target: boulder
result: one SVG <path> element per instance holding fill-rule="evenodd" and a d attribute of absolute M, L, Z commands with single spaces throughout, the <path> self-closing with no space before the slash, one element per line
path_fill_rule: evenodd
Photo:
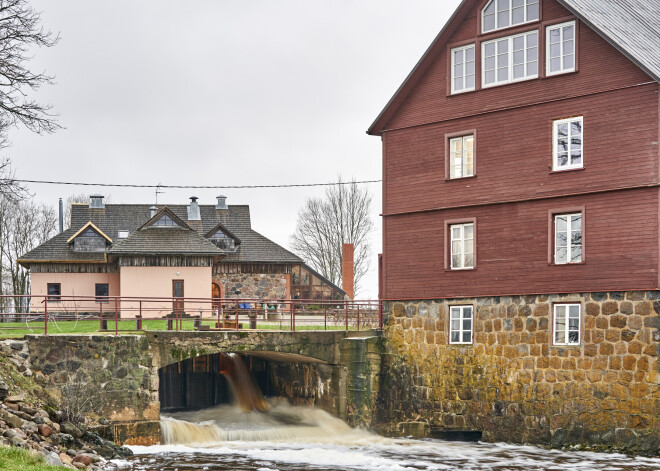
<path fill-rule="evenodd" d="M 0 401 L 4 401 L 8 396 L 9 389 L 8 385 L 4 382 L 0 380 Z"/>
<path fill-rule="evenodd" d="M 37 410 L 25 404 L 21 404 L 19 407 L 19 410 L 31 416 L 35 416 L 37 414 Z"/>
<path fill-rule="evenodd" d="M 17 411 L 19 410 L 19 406 L 18 404 L 10 403 L 8 404 L 6 404 L 6 406 L 8 410 Z"/>
<path fill-rule="evenodd" d="M 51 427 L 46 424 L 42 424 L 38 425 L 38 432 L 44 437 L 49 437 L 52 435 L 53 431 L 52 427 Z"/>
<path fill-rule="evenodd" d="M 60 453 L 59 456 L 59 458 L 63 464 L 72 464 L 74 459 L 65 453 Z"/>
<path fill-rule="evenodd" d="M 6 403 L 20 403 L 25 402 L 25 396 L 21 394 L 7 397 L 5 400 Z"/>
<path fill-rule="evenodd" d="M 71 423 L 70 422 L 66 422 L 62 424 L 61 425 L 61 431 L 64 433 L 69 434 L 76 438 L 80 439 L 83 435 L 83 432 L 77 427 Z"/>
<path fill-rule="evenodd" d="M 2 418 L 10 427 L 19 429 L 23 427 L 24 423 L 25 423 L 24 420 L 12 414 L 7 414 L 7 416 Z"/>
<path fill-rule="evenodd" d="M 73 465 L 76 469 L 86 469 L 87 467 L 86 465 L 80 462 L 74 462 Z"/>
<path fill-rule="evenodd" d="M 25 440 L 22 439 L 17 436 L 10 438 L 10 444 L 11 442 L 12 446 L 20 448 L 26 448 L 26 444 Z"/>
<path fill-rule="evenodd" d="M 28 435 L 32 433 L 36 433 L 38 430 L 38 425 L 33 422 L 29 421 L 25 421 L 22 426 L 21 429 L 25 431 Z"/>
<path fill-rule="evenodd" d="M 44 452 L 43 454 L 44 460 L 48 465 L 53 466 L 61 466 L 64 464 L 63 463 L 60 458 L 56 453 L 52 452 Z"/>
<path fill-rule="evenodd" d="M 85 467 L 94 462 L 94 458 L 92 455 L 86 454 L 77 454 L 73 459 L 74 467 L 76 462 L 77 463 L 82 463 L 86 466 Z"/>
<path fill-rule="evenodd" d="M 59 424 L 57 423 L 51 423 L 50 425 L 55 433 L 59 433 L 61 432 L 61 428 Z"/>

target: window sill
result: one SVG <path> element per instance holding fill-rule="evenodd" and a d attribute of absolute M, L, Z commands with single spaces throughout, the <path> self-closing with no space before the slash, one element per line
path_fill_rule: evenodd
<path fill-rule="evenodd" d="M 455 268 L 445 268 L 444 271 L 447 272 L 465 272 L 476 271 L 476 267 L 472 268 L 461 268 L 463 269 Z"/>
<path fill-rule="evenodd" d="M 458 181 L 468 180 L 476 178 L 477 176 L 475 173 L 474 175 L 462 177 L 449 178 L 445 178 L 446 183 L 447 182 Z"/>
<path fill-rule="evenodd" d="M 470 346 L 474 346 L 474 343 L 470 342 L 471 343 L 465 343 L 451 342 L 446 345 L 453 346 L 461 347 Z"/>
<path fill-rule="evenodd" d="M 548 263 L 548 266 L 564 267 L 567 266 L 576 266 L 585 265 L 586 263 L 585 261 L 581 261 L 583 262 L 573 263 L 558 264 L 556 263 Z"/>
<path fill-rule="evenodd" d="M 560 174 L 568 172 L 581 171 L 585 170 L 585 169 L 584 165 L 583 167 L 570 168 L 559 170 L 550 170 L 549 174 Z"/>

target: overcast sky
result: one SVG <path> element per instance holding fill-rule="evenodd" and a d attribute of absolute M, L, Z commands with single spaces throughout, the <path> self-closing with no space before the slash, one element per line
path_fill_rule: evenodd
<path fill-rule="evenodd" d="M 56 76 L 56 84 L 42 89 L 36 97 L 53 106 L 65 128 L 53 135 L 39 136 L 17 128 L 10 135 L 14 145 L 6 152 L 12 157 L 18 179 L 148 184 L 213 185 L 283 184 L 329 182 L 340 174 L 347 179 L 369 180 L 381 178 L 381 139 L 364 133 L 451 15 L 460 0 L 190 0 L 185 2 L 165 0 L 33 0 L 46 28 L 61 34 L 61 42 L 51 49 L 35 51 L 34 67 Z M 202 204 L 214 203 L 216 194 L 226 194 L 229 204 L 250 204 L 253 228 L 287 248 L 298 210 L 307 197 L 321 195 L 324 189 L 294 189 L 165 190 L 158 203 L 186 204 L 190 195 L 199 196 Z M 53 204 L 75 192 L 110 194 L 113 203 L 155 203 L 154 190 L 30 185 L 37 200 Z M 373 199 L 373 268 L 359 296 L 377 297 L 377 255 L 381 249 L 381 185 L 369 184 Z"/>

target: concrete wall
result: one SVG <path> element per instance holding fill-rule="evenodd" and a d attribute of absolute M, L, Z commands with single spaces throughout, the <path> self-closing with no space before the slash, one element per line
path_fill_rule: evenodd
<path fill-rule="evenodd" d="M 656 453 L 660 447 L 660 316 L 660 291 L 455 299 L 449 300 L 393 302 L 385 306 L 385 341 L 377 423 L 381 430 L 394 435 L 413 431 L 422 436 L 444 431 L 482 431 L 485 440 L 555 445 L 586 444 L 601 448 L 614 447 L 646 453 Z M 575 346 L 554 346 L 552 340 L 552 305 L 558 302 L 576 302 L 582 305 L 582 343 Z M 469 345 L 450 345 L 448 327 L 449 305 L 474 305 L 474 342 Z"/>
<path fill-rule="evenodd" d="M 152 297 L 171 298 L 173 293 L 172 288 L 172 280 L 184 280 L 184 298 L 212 298 L 212 267 L 135 267 L 121 266 L 120 271 L 120 296 L 125 297 L 137 297 L 141 298 Z M 161 317 L 173 312 L 172 301 L 167 301 L 148 303 L 143 301 L 143 317 Z M 197 316 L 201 308 L 206 316 L 211 316 L 211 303 L 198 303 L 187 301 L 184 307 L 186 314 Z M 130 317 L 138 313 L 139 303 L 124 301 L 121 307 L 123 317 Z"/>
<path fill-rule="evenodd" d="M 35 296 L 46 296 L 48 292 L 47 287 L 48 283 L 61 283 L 61 296 L 95 296 L 95 283 L 108 283 L 110 296 L 119 296 L 120 290 L 120 284 L 119 273 L 31 273 L 30 277 L 31 283 L 31 294 Z M 87 302 L 78 301 L 74 302 L 68 301 L 57 302 L 49 301 L 49 312 L 99 312 L 99 304 L 93 301 Z M 43 298 L 35 298 L 31 300 L 33 311 L 43 312 Z"/>

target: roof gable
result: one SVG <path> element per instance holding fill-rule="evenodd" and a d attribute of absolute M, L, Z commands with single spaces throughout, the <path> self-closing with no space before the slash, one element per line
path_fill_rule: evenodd
<path fill-rule="evenodd" d="M 100 236 L 104 238 L 110 244 L 114 241 L 90 221 L 81 228 L 70 237 L 67 241 L 67 243 L 73 243 L 74 239 L 82 235 L 88 231 L 88 230 L 92 230 Z"/>
<path fill-rule="evenodd" d="M 242 241 L 221 223 L 219 223 L 212 229 L 205 234 L 205 238 L 217 238 L 219 232 L 220 232 L 227 236 L 235 240 L 236 245 L 240 245 Z"/>
<path fill-rule="evenodd" d="M 660 82 L 660 37 L 660 19 L 657 13 L 660 9 L 660 0 L 582 0 L 553 0 L 556 4 L 570 11 L 597 34 L 612 45 L 621 53 L 655 80 Z M 367 131 L 371 135 L 377 135 L 383 132 L 405 102 L 448 45 L 465 20 L 472 14 L 481 15 L 477 10 L 484 4 L 484 0 L 463 0 L 451 17 Z"/>
<path fill-rule="evenodd" d="M 166 206 L 165 206 L 160 210 L 140 227 L 139 226 L 138 231 L 153 227 L 158 228 L 172 228 L 192 230 L 185 222 L 177 216 Z"/>

